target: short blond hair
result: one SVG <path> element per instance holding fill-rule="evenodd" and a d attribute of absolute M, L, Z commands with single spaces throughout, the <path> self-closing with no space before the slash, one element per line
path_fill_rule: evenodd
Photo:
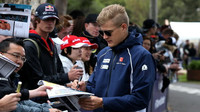
<path fill-rule="evenodd" d="M 104 24 L 106 24 L 104 23 L 110 20 L 112 20 L 114 24 L 114 25 L 118 26 L 116 25 L 121 25 L 123 23 L 127 23 L 125 24 L 129 25 L 129 18 L 126 11 L 124 7 L 118 4 L 114 4 L 110 5 L 102 9 L 102 10 L 97 18 L 97 21 L 100 26 Z"/>

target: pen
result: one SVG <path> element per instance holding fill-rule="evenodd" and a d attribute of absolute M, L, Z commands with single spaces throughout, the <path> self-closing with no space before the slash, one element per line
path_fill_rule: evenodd
<path fill-rule="evenodd" d="M 16 92 L 19 93 L 21 88 L 22 82 L 20 81 L 19 80 Z"/>
<path fill-rule="evenodd" d="M 78 89 L 80 86 L 78 83 L 82 80 L 82 76 L 80 76 L 78 81 L 77 84 L 78 84 L 77 87 Z"/>

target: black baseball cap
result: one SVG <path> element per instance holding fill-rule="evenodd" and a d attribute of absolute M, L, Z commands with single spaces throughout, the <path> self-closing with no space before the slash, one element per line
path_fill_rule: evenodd
<path fill-rule="evenodd" d="M 54 18 L 59 19 L 58 14 L 58 12 L 54 5 L 53 5 L 49 3 L 46 3 L 39 5 L 36 10 L 35 12 L 35 16 L 40 18 L 40 19 L 44 20 L 48 18 Z"/>
<path fill-rule="evenodd" d="M 96 20 L 98 16 L 98 14 L 90 14 L 86 17 L 85 22 L 86 23 L 96 23 Z"/>
<path fill-rule="evenodd" d="M 143 23 L 143 30 L 148 30 L 153 27 L 156 27 L 156 22 L 152 19 L 146 19 Z"/>

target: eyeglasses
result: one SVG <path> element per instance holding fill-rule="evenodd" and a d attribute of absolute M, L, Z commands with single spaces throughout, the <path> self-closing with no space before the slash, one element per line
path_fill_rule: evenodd
<path fill-rule="evenodd" d="M 19 59 L 20 59 L 24 62 L 26 62 L 26 58 L 25 57 L 20 55 L 16 53 L 12 53 L 4 52 L 7 54 L 11 55 L 16 58 Z"/>
<path fill-rule="evenodd" d="M 113 31 L 120 27 L 121 25 L 120 26 L 115 28 L 112 30 L 100 30 L 99 32 L 102 37 L 104 36 L 104 34 L 108 36 L 111 36 Z"/>

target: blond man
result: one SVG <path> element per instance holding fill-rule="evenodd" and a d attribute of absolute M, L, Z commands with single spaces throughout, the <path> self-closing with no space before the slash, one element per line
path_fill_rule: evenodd
<path fill-rule="evenodd" d="M 97 21 L 100 26 L 100 33 L 107 42 L 109 46 L 100 51 L 97 57 L 98 61 L 94 71 L 87 83 L 82 82 L 78 83 L 80 86 L 79 90 L 86 90 L 87 92 L 91 92 L 95 94 L 95 96 L 91 96 L 88 98 L 83 98 L 79 100 L 79 103 L 83 109 L 90 110 L 94 110 L 94 112 L 111 112 L 115 111 L 126 112 L 144 111 L 147 107 L 151 96 L 153 84 L 154 83 L 156 70 L 154 59 L 150 53 L 142 47 L 142 38 L 141 34 L 138 34 L 133 31 L 132 32 L 128 32 L 129 19 L 124 7 L 115 3 L 114 5 L 110 5 L 102 9 L 97 19 Z M 75 80 L 72 87 L 75 88 L 77 84 Z"/>

